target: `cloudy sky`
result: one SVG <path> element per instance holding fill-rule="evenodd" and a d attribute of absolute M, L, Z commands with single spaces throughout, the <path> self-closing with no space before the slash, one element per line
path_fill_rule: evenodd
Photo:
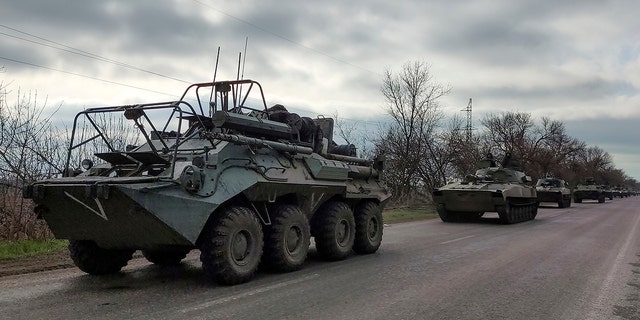
<path fill-rule="evenodd" d="M 247 43 L 245 77 L 261 82 L 269 104 L 280 103 L 306 116 L 338 114 L 368 130 L 385 119 L 384 103 L 380 91 L 384 70 L 398 71 L 408 61 L 422 61 L 429 64 L 437 82 L 452 86 L 452 92 L 440 102 L 448 115 L 460 114 L 472 97 L 475 124 L 486 114 L 511 110 L 531 113 L 536 119 L 544 115 L 564 121 L 571 135 L 609 152 L 619 168 L 640 181 L 640 150 L 637 143 L 640 115 L 640 2 L 633 0 L 557 0 L 553 1 L 525 0 L 430 1 L 412 0 L 325 1 L 253 0 L 221 1 L 213 0 L 63 1 L 5 0 L 0 7 L 0 79 L 13 92 L 37 92 L 39 101 L 51 107 L 61 107 L 58 116 L 66 118 L 87 107 L 171 100 L 180 95 L 188 83 L 211 81 L 217 50 L 221 48 L 218 79 L 235 79 L 238 56 Z"/>

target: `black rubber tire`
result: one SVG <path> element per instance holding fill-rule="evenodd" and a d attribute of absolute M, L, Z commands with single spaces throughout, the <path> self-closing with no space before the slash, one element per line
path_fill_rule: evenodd
<path fill-rule="evenodd" d="M 70 240 L 68 247 L 71 258 L 76 266 L 81 270 L 92 275 L 104 275 L 117 273 L 130 261 L 135 250 L 129 249 L 124 250 L 106 249 L 99 247 L 95 242 L 86 240 Z"/>
<path fill-rule="evenodd" d="M 310 228 L 308 219 L 302 212 L 298 206 L 292 205 L 279 205 L 272 212 L 272 218 L 271 225 L 265 228 L 263 263 L 271 270 L 282 272 L 288 272 L 300 269 L 303 265 L 306 259 L 308 253 L 310 242 Z"/>
<path fill-rule="evenodd" d="M 582 203 L 582 199 L 580 198 L 576 198 L 578 197 L 574 198 L 574 202 L 577 203 Z"/>
<path fill-rule="evenodd" d="M 605 203 L 605 197 L 606 196 L 602 195 L 598 197 L 598 203 Z"/>
<path fill-rule="evenodd" d="M 446 210 L 443 204 L 438 204 L 437 209 L 438 214 L 440 218 L 443 222 L 454 222 L 458 221 L 458 214 L 454 212 Z"/>
<path fill-rule="evenodd" d="M 172 266 L 179 265 L 180 263 L 186 256 L 190 251 L 190 249 L 177 248 L 173 249 L 153 250 L 142 250 L 143 256 L 150 262 L 160 266 Z"/>
<path fill-rule="evenodd" d="M 558 207 L 561 208 L 565 208 L 565 204 L 566 202 L 565 200 L 561 198 L 561 199 L 557 201 Z"/>
<path fill-rule="evenodd" d="M 216 282 L 223 285 L 233 285 L 249 281 L 254 275 L 262 257 L 264 237 L 261 224 L 256 215 L 250 208 L 236 206 L 226 208 L 216 213 L 205 229 L 200 246 L 201 253 L 200 257 L 205 273 Z"/>
<path fill-rule="evenodd" d="M 353 248 L 354 252 L 361 254 L 370 254 L 376 252 L 380 246 L 382 241 L 384 223 L 383 222 L 382 211 L 379 205 L 375 202 L 367 201 L 357 206 L 354 213 L 355 225 L 355 238 Z"/>
<path fill-rule="evenodd" d="M 314 214 L 312 225 L 317 251 L 322 258 L 333 261 L 342 260 L 348 257 L 351 253 L 355 238 L 355 223 L 354 216 L 351 210 L 345 203 L 337 201 L 333 201 L 325 204 Z"/>

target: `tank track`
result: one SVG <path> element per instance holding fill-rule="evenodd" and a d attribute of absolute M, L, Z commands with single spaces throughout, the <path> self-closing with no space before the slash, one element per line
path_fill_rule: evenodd
<path fill-rule="evenodd" d="M 536 217 L 537 213 L 538 205 L 537 201 L 533 201 L 525 203 L 516 203 L 507 199 L 507 204 L 496 209 L 498 213 L 500 222 L 504 224 L 513 224 L 522 222 L 532 220 Z"/>

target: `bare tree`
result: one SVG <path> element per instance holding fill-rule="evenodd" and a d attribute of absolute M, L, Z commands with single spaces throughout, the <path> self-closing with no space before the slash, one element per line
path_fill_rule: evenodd
<path fill-rule="evenodd" d="M 385 99 L 387 111 L 391 117 L 391 122 L 385 130 L 381 138 L 376 141 L 376 149 L 386 154 L 387 158 L 387 170 L 385 174 L 388 183 L 398 198 L 424 188 L 428 191 L 445 180 L 446 176 L 445 163 L 441 157 L 444 151 L 436 134 L 436 129 L 443 116 L 438 104 L 439 99 L 450 92 L 450 88 L 436 82 L 427 64 L 423 62 L 409 62 L 403 66 L 402 70 L 398 75 L 386 70 L 381 91 Z"/>
<path fill-rule="evenodd" d="M 37 94 L 22 94 L 18 91 L 16 103 L 8 104 L 6 86 L 0 93 L 0 181 L 2 181 L 0 199 L 0 239 L 42 238 L 49 237 L 50 233 L 44 224 L 36 220 L 32 210 L 33 203 L 23 200 L 21 194 L 22 186 L 34 180 L 50 177 L 59 172 L 62 155 L 59 140 L 55 139 L 55 128 L 51 125 L 50 116 L 45 115 L 46 102 L 38 106 Z"/>

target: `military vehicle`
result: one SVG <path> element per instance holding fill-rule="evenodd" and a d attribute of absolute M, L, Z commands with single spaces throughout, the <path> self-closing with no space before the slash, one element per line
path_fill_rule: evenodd
<path fill-rule="evenodd" d="M 605 202 L 605 194 L 603 189 L 601 185 L 596 184 L 594 178 L 587 178 L 584 183 L 576 185 L 573 192 L 574 202 L 577 203 L 581 203 L 585 199 L 597 200 L 599 204 Z"/>
<path fill-rule="evenodd" d="M 261 85 L 250 79 L 192 84 L 177 101 L 93 108 L 80 112 L 75 118 L 67 160 L 65 176 L 33 183 L 23 190 L 23 197 L 32 199 L 37 205 L 35 212 L 44 219 L 57 238 L 69 239 L 70 255 L 77 267 L 92 275 L 117 273 L 127 264 L 135 250 L 140 250 L 150 262 L 160 265 L 177 265 L 193 249 L 198 249 L 205 274 L 220 284 L 231 285 L 249 281 L 260 264 L 275 271 L 287 272 L 301 268 L 307 256 L 312 235 L 319 255 L 329 260 L 344 259 L 352 253 L 367 254 L 376 252 L 382 242 L 383 224 L 381 212 L 391 194 L 380 180 L 384 164 L 382 157 L 371 160 L 356 157 L 354 146 L 339 146 L 333 140 L 333 119 L 321 117 L 314 119 L 300 116 L 279 105 L 268 108 Z M 130 121 L 139 133 L 141 144 L 116 147 L 122 132 L 109 132 L 100 120 L 109 117 Z M 80 162 L 81 154 L 94 145 L 101 147 L 91 158 Z M 84 171 L 72 167 L 73 163 L 82 164 Z"/>
<path fill-rule="evenodd" d="M 557 203 L 559 208 L 570 207 L 572 198 L 571 195 L 571 191 L 568 185 L 568 183 L 561 179 L 557 178 L 549 177 L 538 179 L 536 184 L 536 188 L 537 198 L 539 203 L 546 202 L 553 202 Z"/>
<path fill-rule="evenodd" d="M 613 200 L 615 192 L 613 187 L 612 187 L 608 185 L 601 185 L 600 188 L 603 192 L 604 196 L 610 200 Z"/>
<path fill-rule="evenodd" d="M 538 202 L 535 187 L 529 185 L 532 181 L 530 177 L 524 174 L 518 160 L 513 159 L 508 153 L 501 164 L 497 164 L 490 155 L 478 163 L 478 169 L 474 175 L 467 175 L 463 182 L 450 183 L 433 191 L 433 198 L 436 205 L 438 214 L 443 222 L 452 222 L 480 218 L 486 212 L 497 212 L 502 223 L 511 224 L 534 219 L 537 214 Z"/>

